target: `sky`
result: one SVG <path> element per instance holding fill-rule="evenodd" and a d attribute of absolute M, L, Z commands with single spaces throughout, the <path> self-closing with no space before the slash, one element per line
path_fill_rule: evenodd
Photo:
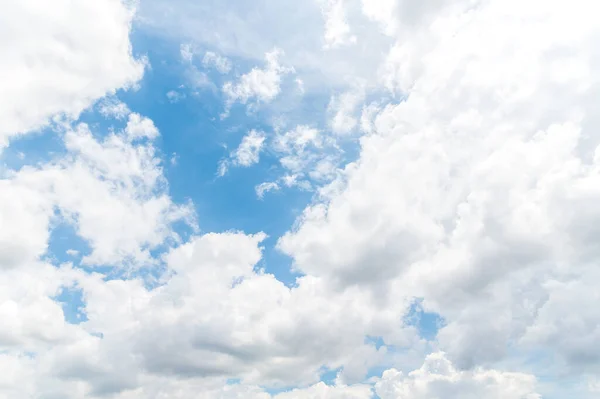
<path fill-rule="evenodd" d="M 600 394 L 600 267 L 600 46 L 599 4 L 591 0 L 256 0 L 7 0 L 0 11 L 0 321 L 0 399 L 592 399 Z"/>

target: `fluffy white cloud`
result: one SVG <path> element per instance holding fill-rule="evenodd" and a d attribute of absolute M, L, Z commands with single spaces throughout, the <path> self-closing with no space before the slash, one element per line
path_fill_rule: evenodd
<path fill-rule="evenodd" d="M 60 293 L 61 287 L 67 287 L 72 285 L 72 278 L 68 269 L 58 269 L 45 263 L 33 261 L 8 270 L 3 270 L 0 280 L 0 316 L 3 322 L 0 328 L 0 350 L 6 353 L 27 351 L 32 352 L 51 346 L 64 344 L 80 338 L 85 335 L 75 326 L 64 321 L 62 306 L 51 298 Z"/>
<path fill-rule="evenodd" d="M 192 217 L 188 206 L 174 206 L 165 190 L 167 186 L 162 173 L 160 162 L 150 141 L 138 143 L 139 138 L 154 138 L 158 133 L 152 121 L 137 114 L 130 114 L 126 129 L 112 134 L 101 140 L 95 138 L 87 125 L 80 124 L 64 133 L 64 139 L 67 155 L 63 158 L 37 168 L 25 168 L 0 180 L 0 184 L 5 187 L 1 210 L 4 234 L 0 235 L 0 243 L 4 267 L 28 262 L 36 259 L 45 252 L 49 235 L 49 224 L 56 208 L 63 218 L 76 226 L 77 233 L 88 242 L 92 251 L 83 261 L 92 264 L 121 264 L 125 258 L 134 263 L 152 262 L 148 251 L 168 239 L 178 239 L 169 227 L 173 221 Z"/>
<path fill-rule="evenodd" d="M 245 104 L 252 100 L 258 103 L 267 103 L 273 100 L 280 92 L 280 87 L 283 76 L 290 73 L 294 72 L 293 68 L 288 67 L 281 65 L 279 59 L 282 54 L 281 50 L 276 48 L 265 54 L 266 64 L 264 69 L 255 67 L 247 73 L 241 76 L 237 82 L 228 82 L 224 84 L 222 89 L 227 99 L 226 114 L 233 103 L 238 102 Z"/>
<path fill-rule="evenodd" d="M 406 375 L 399 371 L 392 369 L 385 371 L 375 386 L 375 390 L 381 399 L 477 399 L 481 398 L 492 399 L 541 399 L 540 395 L 535 392 L 535 378 L 527 374 L 503 372 L 494 370 L 459 371 L 446 359 L 443 353 L 435 353 L 428 356 L 420 369 L 413 371 Z"/>
<path fill-rule="evenodd" d="M 144 64 L 132 57 L 129 35 L 134 10 L 119 0 L 85 1 L 59 0 L 51 3 L 37 0 L 24 0 L 4 5 L 0 20 L 3 31 L 0 41 L 2 60 L 0 64 L 0 91 L 2 95 L 0 102 L 0 147 L 6 146 L 11 136 L 43 127 L 53 115 L 65 115 L 75 117 L 95 100 L 119 88 L 132 86 L 142 76 Z"/>
<path fill-rule="evenodd" d="M 148 291 L 138 280 L 104 282 L 98 278 L 86 277 L 78 281 L 86 299 L 87 330 L 102 333 L 104 338 L 99 348 L 90 350 L 105 352 L 108 344 L 117 355 L 123 347 L 139 362 L 136 368 L 157 374 L 184 377 L 203 377 L 242 378 L 245 383 L 280 384 L 310 383 L 317 380 L 322 365 L 332 369 L 344 366 L 343 379 L 349 382 L 359 382 L 369 367 L 385 354 L 385 349 L 377 350 L 373 345 L 364 342 L 364 333 L 395 335 L 398 343 L 406 345 L 414 338 L 414 331 L 399 320 L 405 307 L 379 315 L 372 314 L 374 303 L 365 292 L 332 293 L 324 282 L 309 278 L 302 279 L 294 289 L 287 288 L 272 276 L 254 269 L 261 256 L 259 243 L 266 237 L 262 234 L 251 236 L 236 233 L 202 235 L 172 252 L 165 259 L 172 273 L 163 286 Z M 117 307 L 121 303 L 130 303 L 129 307 Z M 315 312 L 320 312 L 323 317 L 313 318 Z M 118 358 L 105 361 L 127 362 Z M 88 359 L 97 357 L 89 352 Z"/>
<path fill-rule="evenodd" d="M 110 135 L 102 141 L 96 140 L 86 125 L 79 125 L 76 130 L 67 132 L 65 136 L 65 145 L 72 155 L 64 161 L 35 172 L 48 188 L 62 214 L 76 223 L 78 233 L 91 245 L 92 253 L 84 258 L 85 263 L 98 264 L 119 264 L 126 258 L 135 263 L 151 262 L 148 251 L 168 239 L 177 239 L 170 227 L 171 222 L 191 217 L 190 209 L 174 205 L 165 190 L 166 186 L 161 167 L 151 142 L 137 143 L 130 141 L 145 135 L 154 136 L 157 132 L 152 122 L 133 113 L 124 132 Z"/>
<path fill-rule="evenodd" d="M 326 48 L 334 48 L 343 45 L 354 44 L 357 40 L 356 36 L 351 33 L 351 29 L 346 20 L 344 0 L 322 0 L 322 10 L 325 21 L 324 39 Z"/>
<path fill-rule="evenodd" d="M 233 157 L 235 165 L 245 166 L 249 166 L 258 162 L 259 160 L 259 155 L 265 140 L 264 133 L 255 130 L 251 130 L 246 136 L 244 136 L 238 148 L 234 152 Z"/>
<path fill-rule="evenodd" d="M 265 234 L 215 233 L 197 237 L 166 255 L 167 272 L 162 278 L 162 285 L 152 289 L 147 287 L 141 279 L 120 280 L 67 267 L 33 264 L 3 271 L 0 313 L 6 322 L 0 330 L 0 348 L 5 351 L 1 358 L 16 374 L 11 381 L 0 381 L 0 395 L 17 392 L 68 398 L 114 396 L 119 398 L 166 397 L 249 397 L 272 398 L 253 384 L 270 385 L 310 384 L 317 380 L 324 367 L 331 369 L 344 368 L 337 385 L 332 387 L 321 384 L 274 396 L 278 398 L 370 398 L 370 385 L 344 385 L 343 381 L 355 384 L 386 352 L 364 341 L 364 331 L 374 334 L 394 331 L 399 343 L 408 344 L 415 333 L 398 321 L 405 307 L 378 315 L 372 314 L 376 303 L 365 293 L 334 293 L 321 281 L 306 277 L 293 289 L 254 267 L 261 257 L 260 242 L 265 238 Z M 53 298 L 61 288 L 75 287 L 81 290 L 86 320 L 78 325 L 66 324 L 60 305 Z M 242 378 L 241 385 L 225 385 L 226 378 Z M 34 383 L 17 385 L 30 377 Z M 324 317 L 314 318 L 315 312 L 323 313 Z M 21 355 L 27 349 L 29 357 Z"/>
<path fill-rule="evenodd" d="M 398 9 L 399 3 L 401 3 L 415 7 L 421 6 L 417 2 L 413 2 L 398 0 L 361 0 L 363 14 L 368 18 L 379 23 L 382 27 L 384 32 L 389 35 L 393 35 L 396 31 L 399 22 L 396 14 Z"/>
<path fill-rule="evenodd" d="M 303 174 L 309 172 L 314 165 L 322 156 L 320 153 L 327 141 L 319 130 L 306 126 L 301 125 L 291 130 L 276 136 L 274 140 L 273 147 L 280 156 L 279 160 L 282 166 L 297 179 L 303 177 Z"/>
<path fill-rule="evenodd" d="M 294 389 L 293 391 L 279 394 L 274 396 L 274 399 L 367 399 L 372 397 L 371 387 L 367 385 L 341 386 L 329 386 L 321 382 L 305 389 Z"/>
<path fill-rule="evenodd" d="M 284 153 L 302 153 L 309 147 L 313 146 L 317 148 L 321 148 L 325 141 L 321 133 L 317 129 L 302 125 L 277 136 L 274 141 L 274 148 L 278 151 Z"/>
<path fill-rule="evenodd" d="M 125 131 L 128 139 L 132 141 L 144 138 L 155 139 L 159 134 L 158 130 L 151 119 L 142 116 L 136 113 L 130 113 L 129 116 Z"/>
<path fill-rule="evenodd" d="M 213 67 L 222 74 L 226 74 L 229 73 L 232 67 L 231 62 L 229 59 L 214 52 L 208 51 L 204 55 L 202 63 L 206 68 Z"/>
<path fill-rule="evenodd" d="M 247 135 L 243 137 L 241 142 L 237 149 L 230 154 L 230 158 L 222 161 L 219 168 L 219 175 L 222 176 L 226 173 L 230 165 L 244 167 L 248 167 L 259 162 L 260 158 L 260 153 L 263 147 L 266 137 L 264 133 L 256 130 L 251 130 Z"/>
<path fill-rule="evenodd" d="M 24 174 L 0 180 L 0 189 L 2 193 L 2 200 L 0 208 L 0 222 L 3 227 L 0 231 L 0 268 L 9 269 L 34 260 L 45 253 L 49 236 L 48 228 L 53 211 L 52 202 L 41 196 L 36 188 Z"/>
<path fill-rule="evenodd" d="M 61 379 L 58 375 L 46 374 L 47 370 L 34 360 L 24 356 L 14 356 L 2 354 L 0 358 L 0 367 L 5 371 L 0 378 L 0 394 L 4 397 L 14 397 L 41 396 L 51 398 L 77 399 L 83 397 L 93 399 L 99 399 L 108 397 L 119 399 L 227 399 L 338 399 L 346 398 L 359 399 L 371 399 L 370 387 L 365 385 L 343 386 L 328 386 L 322 383 L 289 392 L 274 395 L 267 393 L 264 389 L 257 386 L 244 384 L 227 384 L 223 379 L 183 379 L 167 378 L 149 374 L 140 376 L 141 387 L 128 388 L 117 392 L 103 391 L 94 391 L 90 386 L 72 379 Z"/>
<path fill-rule="evenodd" d="M 597 255 L 598 212 L 592 204 L 599 199 L 598 129 L 597 104 L 599 51 L 593 43 L 600 32 L 589 12 L 589 2 L 547 2 L 485 1 L 465 12 L 467 2 L 458 2 L 435 11 L 422 9 L 411 34 L 399 35 L 382 70 L 387 72 L 382 81 L 390 90 L 404 92 L 405 101 L 382 108 L 372 124 L 364 123 L 371 132 L 362 138 L 360 159 L 347 167 L 341 179 L 325 190 L 325 200 L 307 208 L 296 229 L 280 239 L 280 248 L 294 257 L 296 267 L 308 274 L 335 280 L 341 287 L 370 286 L 392 306 L 396 298 L 412 295 L 423 298 L 426 309 L 442 314 L 447 323 L 438 336 L 438 343 L 461 368 L 494 362 L 517 350 L 541 349 L 559 355 L 569 373 L 595 372 L 599 365 L 595 342 L 600 319 L 590 310 L 598 299 L 589 282 L 598 278 L 592 265 Z"/>
<path fill-rule="evenodd" d="M 269 144 L 273 154 L 277 155 L 284 172 L 276 181 L 264 182 L 256 186 L 256 193 L 259 198 L 263 198 L 266 192 L 278 190 L 284 187 L 296 187 L 306 191 L 314 190 L 315 186 L 333 180 L 337 175 L 342 152 L 335 139 L 315 128 L 305 125 L 299 125 L 292 129 L 284 131 L 277 131 Z"/>
<path fill-rule="evenodd" d="M 99 102 L 98 107 L 100 114 L 107 118 L 112 117 L 118 119 L 122 119 L 130 114 L 131 112 L 126 104 L 116 98 L 109 97 L 104 99 Z"/>
<path fill-rule="evenodd" d="M 329 124 L 332 130 L 335 134 L 346 134 L 352 132 L 358 123 L 357 117 L 356 115 L 358 107 L 363 100 L 364 95 L 358 91 L 354 90 L 337 95 L 333 95 L 328 106 L 328 111 L 331 116 Z"/>

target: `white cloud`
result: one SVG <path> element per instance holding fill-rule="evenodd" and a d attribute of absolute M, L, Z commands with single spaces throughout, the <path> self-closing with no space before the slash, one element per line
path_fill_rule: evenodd
<path fill-rule="evenodd" d="M 379 105 L 375 103 L 371 103 L 371 104 L 364 106 L 361 113 L 360 122 L 360 127 L 362 131 L 367 134 L 373 133 L 374 129 L 374 120 L 377 115 L 381 110 Z"/>
<path fill-rule="evenodd" d="M 375 390 L 381 399 L 427 399 L 434 398 L 457 399 L 541 399 L 540 395 L 535 391 L 536 379 L 532 375 L 488 370 L 460 371 L 455 369 L 442 353 L 435 353 L 428 356 L 420 369 L 413 371 L 406 375 L 399 371 L 393 369 L 385 371 L 375 386 Z"/>
<path fill-rule="evenodd" d="M 125 132 L 129 140 L 135 140 L 143 138 L 146 138 L 151 140 L 157 137 L 159 134 L 158 130 L 151 119 L 142 116 L 136 113 L 130 113 L 126 127 Z"/>
<path fill-rule="evenodd" d="M 295 80 L 298 90 L 301 94 L 304 94 L 305 92 L 304 82 L 302 79 L 298 78 L 295 79 Z"/>
<path fill-rule="evenodd" d="M 369 387 L 364 385 L 344 386 L 328 386 L 321 383 L 301 389 L 275 395 L 271 395 L 258 386 L 245 384 L 227 384 L 221 379 L 203 379 L 199 378 L 177 379 L 147 374 L 139 376 L 141 386 L 114 392 L 109 391 L 110 385 L 105 385 L 106 391 L 95 391 L 86 383 L 71 379 L 60 379 L 57 375 L 46 374 L 47 370 L 37 362 L 24 356 L 20 357 L 2 354 L 0 358 L 0 366 L 8 370 L 0 378 L 0 393 L 12 397 L 23 397 L 41 395 L 45 397 L 58 397 L 68 399 L 86 398 L 93 399 L 100 399 L 107 396 L 117 399 L 161 399 L 165 398 L 184 399 L 307 399 L 367 399 L 371 397 Z"/>
<path fill-rule="evenodd" d="M 271 398 L 266 393 L 251 385 L 286 386 L 298 384 L 304 386 L 317 382 L 323 366 L 330 369 L 343 367 L 344 371 L 336 386 L 330 387 L 320 384 L 280 395 L 275 398 L 315 398 L 370 397 L 370 386 L 354 384 L 362 379 L 368 367 L 376 363 L 386 352 L 364 342 L 364 333 L 394 332 L 399 342 L 406 345 L 414 338 L 412 330 L 396 322 L 408 304 L 398 306 L 396 311 L 377 314 L 373 312 L 376 302 L 366 293 L 355 292 L 335 293 L 322 281 L 305 276 L 293 290 L 255 267 L 261 256 L 260 242 L 265 239 L 265 234 L 213 233 L 193 238 L 187 243 L 169 252 L 164 259 L 168 267 L 160 286 L 150 290 L 138 277 L 125 280 L 108 279 L 102 274 L 38 264 L 3 272 L 0 313 L 5 321 L 6 330 L 0 327 L 0 348 L 8 350 L 4 359 L 15 364 L 9 369 L 22 373 L 3 385 L 0 379 L 0 394 L 28 389 L 40 396 L 56 395 L 67 398 L 87 397 L 94 398 L 109 394 L 125 398 L 160 397 L 208 397 L 251 394 Z M 52 300 L 61 287 L 81 288 L 87 320 L 78 325 L 66 324 L 59 304 Z M 35 363 L 18 355 L 24 348 L 34 355 Z M 225 386 L 226 378 L 241 378 L 241 385 Z M 33 384 L 14 385 L 31 373 Z"/>
<path fill-rule="evenodd" d="M 26 168 L 0 181 L 5 188 L 2 208 L 6 213 L 2 218 L 6 237 L 0 239 L 4 259 L 3 264 L 7 266 L 26 263 L 39 257 L 45 252 L 49 235 L 49 224 L 55 208 L 59 209 L 63 217 L 74 224 L 79 235 L 89 243 L 92 251 L 83 261 L 90 264 L 120 264 L 126 259 L 132 263 L 152 262 L 148 251 L 166 240 L 176 238 L 169 227 L 171 222 L 191 216 L 188 208 L 174 205 L 165 191 L 166 185 L 160 165 L 151 142 L 136 145 L 132 141 L 143 137 L 151 139 L 159 133 L 150 120 L 137 114 L 131 114 L 125 131 L 112 134 L 100 141 L 95 138 L 87 125 L 81 123 L 74 129 L 66 132 L 64 138 L 67 154 L 64 158 L 37 168 Z"/>
<path fill-rule="evenodd" d="M 114 97 L 110 97 L 104 99 L 100 101 L 98 106 L 100 114 L 107 118 L 111 118 L 122 119 L 129 115 L 130 111 L 127 105 L 118 99 Z"/>
<path fill-rule="evenodd" d="M 70 256 L 77 256 L 79 255 L 79 251 L 77 250 L 72 249 L 68 249 L 67 251 L 66 249 L 66 254 Z"/>
<path fill-rule="evenodd" d="M 84 335 L 76 326 L 69 324 L 64 320 L 63 311 L 60 304 L 51 298 L 58 295 L 62 286 L 70 286 L 73 278 L 69 278 L 69 270 L 64 268 L 60 269 L 41 262 L 31 261 L 7 270 L 2 270 L 0 302 L 0 315 L 3 320 L 0 330 L 0 350 L 5 353 L 30 351 L 35 352 L 49 347 L 61 345 L 77 339 Z"/>
<path fill-rule="evenodd" d="M 589 392 L 596 393 L 600 392 L 600 381 L 597 380 L 599 379 L 591 378 L 588 381 L 587 387 Z"/>
<path fill-rule="evenodd" d="M 334 48 L 343 45 L 353 44 L 357 42 L 357 37 L 351 33 L 351 29 L 346 20 L 344 0 L 322 0 L 322 10 L 325 20 L 324 39 L 326 48 Z"/>
<path fill-rule="evenodd" d="M 279 185 L 275 182 L 263 182 L 256 186 L 255 189 L 257 196 L 262 199 L 267 192 L 271 191 L 275 191 L 280 189 Z"/>
<path fill-rule="evenodd" d="M 309 126 L 302 125 L 295 127 L 295 129 L 287 131 L 282 134 L 279 134 L 275 137 L 273 145 L 275 150 L 284 153 L 303 153 L 308 147 L 322 148 L 326 140 L 318 129 L 313 128 Z"/>
<path fill-rule="evenodd" d="M 226 109 L 226 114 L 233 103 L 238 102 L 245 104 L 254 99 L 257 103 L 267 103 L 275 99 L 280 92 L 280 87 L 283 76 L 294 72 L 294 68 L 286 67 L 280 64 L 279 58 L 283 55 L 282 51 L 277 48 L 265 54 L 266 63 L 266 67 L 262 69 L 255 67 L 249 72 L 241 76 L 237 82 L 228 82 L 223 85 L 223 92 L 227 98 Z"/>
<path fill-rule="evenodd" d="M 399 20 L 398 22 L 397 14 L 399 3 L 406 4 L 413 7 L 419 7 L 418 2 L 413 2 L 398 0 L 361 0 L 362 7 L 362 11 L 366 17 L 379 23 L 382 27 L 384 32 L 389 35 L 393 35 L 397 31 Z"/>
<path fill-rule="evenodd" d="M 0 269 L 11 268 L 33 261 L 42 255 L 46 250 L 49 237 L 48 227 L 53 213 L 52 202 L 44 197 L 40 196 L 35 186 L 26 175 L 20 174 L 6 179 L 0 179 L 0 188 L 2 195 L 0 210 L 0 219 L 3 227 L 0 231 Z"/>
<path fill-rule="evenodd" d="M 0 199 L 0 217 L 5 234 L 0 234 L 0 316 L 4 321 L 0 329 L 0 364 L 13 372 L 8 379 L 0 379 L 0 396 L 24 397 L 24 395 L 67 398 L 96 397 L 95 392 L 125 389 L 135 381 L 136 371 L 126 370 L 132 364 L 125 359 L 117 362 L 110 346 L 102 345 L 84 326 L 66 323 L 61 304 L 54 298 L 65 289 L 79 288 L 77 283 L 103 277 L 89 275 L 67 265 L 59 267 L 42 262 L 55 221 L 73 224 L 76 233 L 90 244 L 91 253 L 83 259 L 89 264 L 124 266 L 139 262 L 153 262 L 147 251 L 177 237 L 171 230 L 171 222 L 189 217 L 189 209 L 174 205 L 166 193 L 159 162 L 150 143 L 133 145 L 126 130 L 110 134 L 103 140 L 97 140 L 86 125 L 80 123 L 75 129 L 65 132 L 66 155 L 54 162 L 9 173 L 0 179 L 3 195 Z M 89 353 L 97 353 L 98 364 L 84 357 Z M 112 362 L 108 372 L 102 362 Z M 144 120 L 137 114 L 137 123 Z M 79 382 L 75 375 L 84 376 Z"/>
<path fill-rule="evenodd" d="M 222 176 L 226 173 L 230 165 L 242 167 L 248 167 L 259 162 L 261 150 L 266 139 L 266 135 L 262 132 L 254 130 L 251 130 L 247 135 L 243 137 L 241 142 L 237 149 L 230 154 L 230 158 L 222 161 L 219 170 L 219 175 Z"/>
<path fill-rule="evenodd" d="M 553 353 L 572 376 L 598 369 L 600 356 L 594 345 L 599 319 L 591 310 L 598 299 L 590 283 L 598 277 L 591 264 L 597 255 L 598 213 L 592 203 L 600 198 L 597 184 L 599 177 L 597 98 L 599 49 L 591 43 L 600 32 L 584 1 L 574 3 L 533 1 L 525 7 L 517 1 L 487 1 L 465 12 L 462 1 L 454 7 L 418 11 L 426 23 L 415 25 L 409 35 L 399 35 L 386 63 L 391 74 L 383 81 L 391 90 L 403 92 L 406 100 L 382 107 L 366 126 L 372 133 L 361 138 L 361 158 L 349 165 L 323 198 L 305 210 L 296 228 L 280 239 L 280 248 L 293 257 L 297 268 L 307 274 L 337 281 L 340 287 L 369 287 L 389 306 L 404 296 L 423 297 L 426 310 L 440 313 L 447 323 L 439 332 L 437 343 L 460 368 L 494 363 L 516 353 L 527 353 L 534 349 Z"/>
<path fill-rule="evenodd" d="M 229 59 L 211 51 L 207 51 L 203 57 L 202 64 L 207 68 L 213 67 L 222 74 L 226 74 L 229 73 L 232 67 L 231 62 Z"/>
<path fill-rule="evenodd" d="M 282 393 L 274 396 L 274 399 L 367 399 L 372 398 L 371 387 L 367 385 L 339 386 L 329 386 L 321 382 L 305 389 L 295 389 L 290 392 Z"/>
<path fill-rule="evenodd" d="M 54 115 L 64 114 L 74 118 L 97 99 L 122 87 L 129 87 L 139 80 L 143 74 L 144 64 L 132 57 L 129 35 L 133 10 L 127 7 L 119 0 L 90 1 L 74 4 L 69 0 L 59 0 L 51 3 L 35 0 L 24 0 L 5 5 L 0 17 L 0 24 L 5 32 L 1 35 L 0 46 L 3 56 L 0 65 L 0 91 L 2 95 L 0 102 L 0 118 L 3 122 L 0 128 L 0 147 L 8 146 L 9 137 L 40 128 L 48 123 Z"/>
<path fill-rule="evenodd" d="M 304 125 L 298 125 L 293 129 L 277 133 L 271 143 L 272 150 L 278 155 L 280 164 L 284 170 L 284 174 L 278 178 L 278 182 L 264 183 L 257 187 L 257 193 L 261 199 L 267 191 L 283 187 L 297 187 L 304 190 L 313 190 L 313 182 L 320 183 L 331 181 L 337 174 L 337 168 L 340 162 L 339 157 L 341 151 L 334 140 L 315 128 Z"/>
<path fill-rule="evenodd" d="M 45 178 L 62 212 L 76 221 L 78 233 L 92 246 L 92 253 L 84 258 L 84 262 L 94 264 L 119 263 L 126 257 L 135 262 L 150 262 L 149 249 L 162 243 L 167 239 L 176 238 L 169 227 L 171 222 L 191 216 L 188 208 L 174 205 L 165 191 L 166 186 L 159 160 L 154 155 L 155 151 L 151 143 L 131 144 L 131 140 L 141 137 L 153 137 L 157 132 L 152 122 L 132 113 L 124 133 L 110 135 L 103 142 L 96 141 L 86 125 L 79 125 L 77 129 L 66 133 L 65 144 L 72 155 L 70 159 L 40 171 L 40 177 Z"/>
<path fill-rule="evenodd" d="M 252 129 L 246 136 L 244 136 L 238 148 L 234 151 L 233 156 L 234 164 L 246 167 L 259 162 L 259 155 L 264 143 L 266 137 L 264 133 Z"/>
<path fill-rule="evenodd" d="M 347 134 L 353 131 L 358 122 L 356 112 L 357 114 L 357 109 L 364 98 L 364 95 L 355 90 L 332 96 L 328 108 L 328 113 L 332 116 L 329 123 L 333 133 L 341 135 L 343 134 Z"/>
<path fill-rule="evenodd" d="M 185 43 L 180 45 L 180 53 L 181 59 L 185 62 L 191 63 L 193 58 L 193 52 L 191 44 L 187 43 Z"/>
<path fill-rule="evenodd" d="M 102 332 L 104 339 L 97 346 L 82 348 L 81 359 L 95 359 L 101 356 L 111 356 L 99 361 L 126 363 L 130 353 L 134 361 L 129 379 L 134 382 L 136 370 L 146 370 L 157 375 L 187 377 L 213 376 L 223 378 L 240 378 L 247 384 L 306 384 L 316 381 L 322 365 L 332 368 L 344 367 L 345 378 L 350 383 L 361 380 L 367 367 L 386 352 L 364 342 L 364 331 L 377 332 L 381 329 L 395 332 L 399 340 L 410 341 L 412 332 L 403 325 L 392 326 L 404 307 L 399 305 L 396 312 L 377 315 L 371 313 L 375 304 L 368 296 L 357 293 L 332 293 L 322 281 L 304 277 L 295 289 L 289 289 L 272 276 L 255 269 L 255 265 L 261 258 L 260 242 L 265 238 L 264 234 L 249 236 L 239 233 L 221 233 L 195 237 L 190 242 L 171 252 L 165 259 L 172 273 L 165 276 L 164 285 L 149 291 L 137 280 L 107 282 L 96 276 L 84 276 L 78 282 L 86 299 L 87 331 Z M 61 364 L 76 361 L 62 357 L 53 360 Z M 87 378 L 88 383 L 96 384 L 102 381 Z M 322 316 L 315 319 L 314 312 L 320 312 Z M 124 303 L 132 304 L 125 307 L 117 305 Z"/>

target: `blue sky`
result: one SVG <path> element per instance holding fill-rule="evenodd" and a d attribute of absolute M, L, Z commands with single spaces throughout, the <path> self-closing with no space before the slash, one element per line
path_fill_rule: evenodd
<path fill-rule="evenodd" d="M 478 398 L 533 399 L 594 398 L 600 391 L 600 346 L 597 284 L 600 160 L 597 100 L 600 90 L 597 12 L 588 0 L 561 1 L 452 0 L 430 3 L 408 0 L 313 0 L 302 3 L 268 0 L 251 4 L 241 1 L 150 0 L 26 1 L 6 5 L 0 16 L 0 93 L 0 275 L 0 398 L 174 399 L 439 399 Z"/>
<path fill-rule="evenodd" d="M 224 177 L 217 176 L 220 161 L 238 146 L 243 136 L 252 129 L 263 130 L 272 135 L 271 118 L 278 117 L 290 120 L 307 120 L 309 114 L 311 126 L 325 128 L 325 112 L 329 98 L 324 94 L 303 98 L 286 111 L 281 112 L 265 109 L 249 115 L 243 105 L 235 105 L 227 118 L 221 118 L 224 108 L 224 96 L 216 87 L 229 79 L 202 65 L 197 55 L 192 64 L 202 73 L 206 73 L 215 87 L 195 87 L 189 76 L 190 65 L 181 59 L 180 43 L 160 37 L 151 36 L 142 30 L 132 36 L 133 52 L 148 57 L 152 66 L 145 74 L 138 90 L 121 93 L 119 97 L 133 110 L 150 117 L 162 133 L 159 147 L 164 161 L 165 175 L 169 183 L 169 191 L 175 202 L 193 201 L 202 232 L 237 230 L 252 233 L 263 231 L 270 237 L 265 240 L 265 253 L 261 266 L 287 284 L 293 284 L 296 274 L 290 270 L 291 264 L 289 257 L 281 255 L 275 248 L 276 239 L 287 231 L 314 195 L 311 191 L 294 188 L 273 193 L 262 198 L 256 197 L 255 188 L 260 183 L 276 179 L 281 172 L 277 157 L 267 152 L 262 154 L 260 163 L 249 168 L 234 169 Z M 255 65 L 241 59 L 234 65 L 239 74 L 248 72 Z M 184 97 L 172 103 L 166 94 L 174 89 Z M 346 143 L 350 157 L 356 153 L 356 143 Z M 202 54 L 211 48 L 198 48 L 197 53 Z"/>

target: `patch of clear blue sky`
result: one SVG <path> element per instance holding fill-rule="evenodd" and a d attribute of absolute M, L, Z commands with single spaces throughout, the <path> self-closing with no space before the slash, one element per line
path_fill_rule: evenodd
<path fill-rule="evenodd" d="M 440 328 L 444 326 L 445 321 L 439 314 L 425 311 L 422 305 L 422 299 L 418 298 L 411 304 L 409 311 L 406 315 L 404 320 L 406 324 L 415 327 L 420 337 L 426 340 L 430 341 L 435 339 Z"/>
<path fill-rule="evenodd" d="M 297 108 L 286 110 L 284 115 L 271 115 L 264 109 L 248 116 L 244 105 L 234 105 L 228 118 L 221 120 L 220 115 L 224 109 L 224 99 L 220 91 L 206 87 L 192 88 L 186 71 L 190 67 L 180 61 L 180 42 L 147 35 L 137 30 L 133 36 L 134 53 L 147 55 L 152 67 L 147 70 L 138 90 L 121 93 L 118 97 L 134 111 L 150 117 L 161 132 L 157 145 L 164 160 L 164 171 L 170 186 L 170 192 L 175 202 L 181 203 L 191 199 L 195 205 L 201 232 L 217 232 L 231 230 L 240 230 L 246 233 L 266 232 L 269 236 L 263 244 L 265 248 L 264 257 L 259 266 L 274 274 L 286 284 L 293 284 L 296 276 L 290 269 L 291 260 L 275 249 L 276 240 L 291 227 L 294 221 L 311 200 L 313 194 L 293 188 L 269 193 L 261 200 L 255 195 L 255 186 L 263 182 L 275 180 L 282 172 L 275 157 L 268 152 L 262 152 L 260 163 L 247 168 L 232 168 L 224 177 L 216 178 L 219 162 L 238 146 L 243 136 L 252 128 L 272 133 L 269 118 L 282 116 L 291 121 L 323 125 L 328 96 L 317 98 L 305 98 Z M 234 76 L 220 76 L 215 72 L 205 71 L 218 89 L 225 80 L 232 80 Z M 241 74 L 258 65 L 240 60 L 233 60 L 235 67 Z M 170 102 L 165 94 L 171 90 L 177 90 L 186 96 L 175 103 Z M 199 60 L 203 54 L 203 48 L 197 45 L 198 53 L 194 65 L 202 71 Z M 176 164 L 169 163 L 172 154 L 176 154 Z"/>
<path fill-rule="evenodd" d="M 74 287 L 69 288 L 62 288 L 60 294 L 53 298 L 62 305 L 65 321 L 72 324 L 79 324 L 88 320 L 85 311 L 85 303 L 84 303 L 81 289 Z"/>
<path fill-rule="evenodd" d="M 21 136 L 13 137 L 8 148 L 3 149 L 0 153 L 0 164 L 2 168 L 13 170 L 18 170 L 25 166 L 34 166 L 54 159 L 65 151 L 63 142 L 61 137 L 54 132 L 51 127 L 46 127 L 37 131 Z"/>

